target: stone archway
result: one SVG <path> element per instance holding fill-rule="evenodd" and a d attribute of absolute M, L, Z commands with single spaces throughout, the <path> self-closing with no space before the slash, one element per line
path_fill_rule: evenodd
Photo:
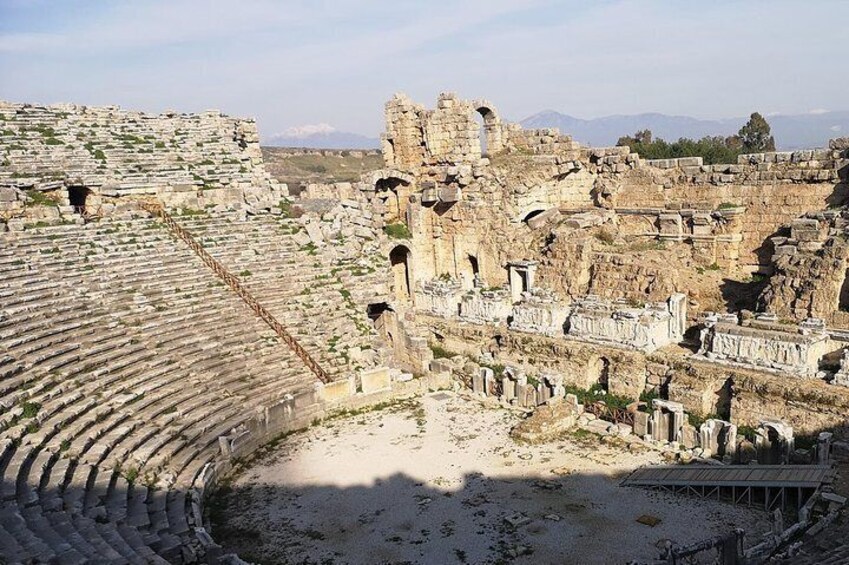
<path fill-rule="evenodd" d="M 412 281 L 410 265 L 411 259 L 411 251 L 406 245 L 398 245 L 391 250 L 389 256 L 393 278 L 395 297 L 399 302 L 406 302 L 411 300 L 412 296 Z"/>
<path fill-rule="evenodd" d="M 382 216 L 386 224 L 399 223 L 406 223 L 406 215 L 407 207 L 412 188 L 413 181 L 412 177 L 398 171 L 388 170 L 379 170 L 372 173 L 368 181 L 374 188 L 374 198 L 383 205 Z"/>
<path fill-rule="evenodd" d="M 479 114 L 483 122 L 481 126 L 481 155 L 485 156 L 500 152 L 503 148 L 501 120 L 494 106 L 488 100 L 477 100 L 472 103 L 476 113 Z"/>

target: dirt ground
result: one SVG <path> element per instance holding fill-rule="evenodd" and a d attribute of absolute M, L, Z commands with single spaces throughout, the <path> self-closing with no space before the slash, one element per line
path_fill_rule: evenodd
<path fill-rule="evenodd" d="M 332 420 L 286 439 L 239 476 L 212 501 L 215 540 L 245 559 L 262 563 L 340 564 L 345 563 L 560 563 L 573 564 L 651 562 L 667 538 L 683 545 L 742 526 L 747 532 L 747 545 L 754 545 L 768 528 L 767 516 L 763 512 L 706 501 L 617 486 L 622 477 L 640 465 L 662 462 L 659 453 L 642 449 L 637 453 L 602 443 L 599 437 L 586 433 L 571 434 L 554 443 L 534 446 L 517 445 L 507 434 L 520 416 L 441 392 L 378 411 Z M 653 527 L 636 522 L 644 514 L 661 520 Z"/>

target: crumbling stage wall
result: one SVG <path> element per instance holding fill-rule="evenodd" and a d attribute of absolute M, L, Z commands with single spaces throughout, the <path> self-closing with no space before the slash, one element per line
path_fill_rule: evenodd
<path fill-rule="evenodd" d="M 462 325 L 424 316 L 423 321 L 432 329 L 434 340 L 444 349 L 477 358 L 482 352 L 494 354 L 496 363 L 520 365 L 529 372 L 563 373 L 565 384 L 586 388 L 598 382 L 600 366 L 606 363 L 608 389 L 612 393 L 637 399 L 644 390 L 652 388 L 667 392 L 669 400 L 683 403 L 687 412 L 704 415 L 714 414 L 721 400 L 720 392 L 730 379 L 733 384 L 730 421 L 735 424 L 755 427 L 764 419 L 780 419 L 791 425 L 798 435 L 813 434 L 826 430 L 833 431 L 839 437 L 849 437 L 849 390 L 816 380 L 800 380 L 699 361 L 677 353 L 659 352 L 647 355 L 627 350 L 526 334 L 518 334 L 496 327 Z"/>
<path fill-rule="evenodd" d="M 644 169 L 623 178 L 613 200 L 618 205 L 636 208 L 685 208 L 715 209 L 733 204 L 747 208 L 740 218 L 743 239 L 740 246 L 740 263 L 749 266 L 768 265 L 773 249 L 767 238 L 776 235 L 796 218 L 812 210 L 822 210 L 845 203 L 849 197 L 849 185 L 833 180 L 826 180 L 814 182 L 765 182 L 757 184 L 698 184 L 681 179 L 667 179 Z"/>

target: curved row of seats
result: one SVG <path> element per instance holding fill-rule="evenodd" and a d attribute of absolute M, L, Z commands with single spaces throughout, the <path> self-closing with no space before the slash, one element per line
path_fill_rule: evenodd
<path fill-rule="evenodd" d="M 308 349 L 331 376 L 341 377 L 349 365 L 349 351 L 353 348 L 368 349 L 375 346 L 375 333 L 369 322 L 363 299 L 345 299 L 363 289 L 374 291 L 385 279 L 384 273 L 375 267 L 374 260 L 380 260 L 379 256 L 364 256 L 346 245 L 344 240 L 330 240 L 322 248 L 311 244 L 298 244 L 294 237 L 280 237 L 281 233 L 291 235 L 303 229 L 297 220 L 260 214 L 239 221 L 230 216 L 181 218 L 180 223 L 193 234 L 211 254 L 233 273 L 242 274 L 242 281 L 255 297 Z M 279 284 L 281 276 L 285 277 L 286 285 Z"/>
<path fill-rule="evenodd" d="M 68 177 L 119 181 L 118 189 L 151 189 L 168 184 L 228 186 L 252 180 L 256 174 L 265 174 L 254 169 L 250 155 L 233 139 L 237 120 L 213 114 L 196 115 L 162 116 L 95 107 L 69 109 L 60 107 L 0 103 L 0 120 L 4 130 L 13 134 L 0 136 L 0 150 L 9 162 L 0 172 L 0 181 L 21 178 L 54 178 L 58 175 Z"/>
<path fill-rule="evenodd" d="M 201 549 L 193 530 L 199 525 L 191 489 L 207 465 L 220 459 L 219 438 L 281 398 L 315 386 L 314 376 L 243 303 L 215 278 L 189 249 L 153 219 L 136 219 L 75 226 L 58 226 L 0 235 L 0 544 L 0 555 L 8 562 L 190 562 Z M 257 266 L 263 257 L 254 255 L 245 268 L 258 273 L 266 296 L 278 295 L 297 302 L 301 296 L 288 290 L 293 280 Z M 238 220 L 206 217 L 209 229 L 235 241 L 226 249 L 240 249 Z M 280 230 L 254 236 L 273 240 L 262 244 L 281 251 L 291 248 L 290 236 Z M 344 319 L 341 328 L 353 324 L 342 307 L 325 307 L 322 320 Z M 282 299 L 275 305 L 285 325 L 286 302 Z M 336 365 L 340 375 L 347 367 Z"/>

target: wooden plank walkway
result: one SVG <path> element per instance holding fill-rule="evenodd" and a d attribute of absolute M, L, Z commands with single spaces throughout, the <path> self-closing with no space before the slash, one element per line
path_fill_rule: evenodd
<path fill-rule="evenodd" d="M 663 487 L 687 486 L 696 487 L 725 487 L 818 488 L 830 478 L 830 467 L 817 465 L 730 465 L 726 466 L 712 465 L 675 465 L 671 466 L 648 466 L 637 469 L 622 481 L 621 486 Z"/>

